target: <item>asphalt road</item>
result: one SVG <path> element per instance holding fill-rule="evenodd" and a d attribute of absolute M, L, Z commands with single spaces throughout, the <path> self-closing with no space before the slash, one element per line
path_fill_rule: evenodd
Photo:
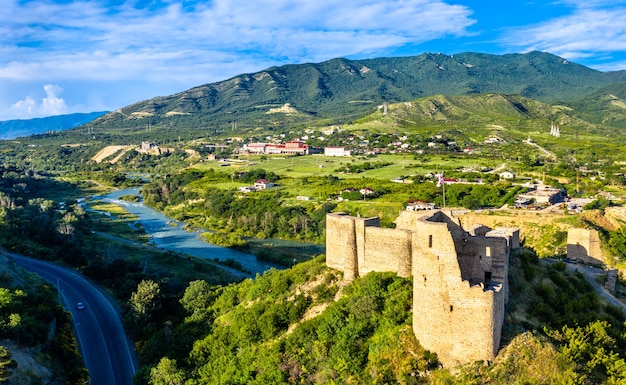
<path fill-rule="evenodd" d="M 577 264 L 567 263 L 567 267 L 568 269 L 581 272 L 587 279 L 591 284 L 596 292 L 602 297 L 606 299 L 610 304 L 619 308 L 626 312 L 626 304 L 625 304 L 617 298 L 602 285 L 597 282 L 596 279 L 599 276 L 608 272 L 604 269 L 599 268 L 595 267 Z"/>
<path fill-rule="evenodd" d="M 136 358 L 123 329 L 119 313 L 112 302 L 103 294 L 97 286 L 76 272 L 47 262 L 29 258 L 12 253 L 7 253 L 20 265 L 47 280 L 58 289 L 65 306 L 72 314 L 77 339 L 82 352 L 86 367 L 90 373 L 91 385 L 132 385 L 132 379 L 137 367 Z M 86 306 L 82 311 L 77 308 L 77 302 L 81 302 Z"/>

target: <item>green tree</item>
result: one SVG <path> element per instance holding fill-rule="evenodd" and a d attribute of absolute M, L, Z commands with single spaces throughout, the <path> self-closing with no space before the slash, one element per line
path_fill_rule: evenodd
<path fill-rule="evenodd" d="M 160 308 L 160 297 L 161 291 L 158 283 L 151 280 L 142 280 L 138 285 L 136 291 L 131 294 L 130 305 L 132 316 L 137 320 L 149 320 L 152 316 L 154 312 Z"/>
<path fill-rule="evenodd" d="M 215 299 L 215 295 L 209 284 L 203 280 L 196 280 L 190 282 L 180 302 L 184 309 L 190 314 L 189 318 L 195 320 L 202 320 L 208 317 L 209 313 L 208 309 L 214 300 Z"/>
<path fill-rule="evenodd" d="M 16 366 L 16 362 L 11 359 L 12 355 L 10 351 L 4 346 L 0 346 L 0 383 L 6 383 L 13 374 L 13 370 Z"/>
<path fill-rule="evenodd" d="M 150 370 L 150 383 L 154 385 L 180 385 L 184 384 L 185 378 L 184 372 L 178 369 L 177 366 L 176 360 L 170 359 L 165 357 L 160 360 L 156 367 L 155 367 Z"/>
<path fill-rule="evenodd" d="M 576 371 L 582 378 L 587 380 L 591 383 L 623 384 L 626 379 L 626 361 L 615 351 L 618 347 L 616 339 L 610 333 L 611 325 L 605 321 L 597 320 L 583 327 L 579 326 L 573 327 L 565 326 L 558 330 L 545 329 L 548 335 L 560 345 L 559 352 L 561 359 L 572 362 L 576 365 Z"/>

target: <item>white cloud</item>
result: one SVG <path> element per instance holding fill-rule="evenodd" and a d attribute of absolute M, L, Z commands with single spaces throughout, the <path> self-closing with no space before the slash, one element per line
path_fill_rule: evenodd
<path fill-rule="evenodd" d="M 464 6 L 450 4 L 443 0 L 257 0 L 248 2 L 227 0 L 202 0 L 149 2 L 149 6 L 139 9 L 137 1 L 83 0 L 39 0 L 35 1 L 3 0 L 0 15 L 0 119 L 25 118 L 59 113 L 113 109 L 146 98 L 180 91 L 195 86 L 225 79 L 238 74 L 257 71 L 274 65 L 321 61 L 337 57 L 375 57 L 390 47 L 416 44 L 447 36 L 464 36 L 475 20 L 471 19 L 471 10 Z M 59 89 L 49 89 L 41 102 L 31 95 L 14 104 L 16 92 L 32 93 L 40 84 L 73 84 L 62 99 Z"/>
<path fill-rule="evenodd" d="M 15 103 L 11 107 L 11 114 L 12 118 L 28 119 L 38 117 L 58 115 L 67 113 L 67 107 L 65 101 L 58 95 L 64 90 L 60 87 L 52 84 L 48 84 L 43 86 L 46 96 L 42 98 L 41 103 L 38 103 L 32 96 L 28 96 L 21 100 Z"/>
<path fill-rule="evenodd" d="M 569 0 L 568 3 L 576 6 L 572 13 L 564 16 L 552 19 L 542 23 L 517 29 L 510 32 L 500 41 L 515 49 L 547 51 L 573 60 L 577 59 L 608 55 L 617 52 L 626 53 L 626 7 L 611 7 L 597 8 L 608 3 L 607 1 L 598 1 L 586 2 Z"/>
<path fill-rule="evenodd" d="M 44 90 L 47 96 L 42 99 L 41 107 L 41 111 L 43 115 L 55 115 L 62 114 L 68 109 L 63 99 L 58 97 L 58 94 L 64 90 L 56 85 L 48 84 L 44 86 Z"/>
<path fill-rule="evenodd" d="M 626 60 L 621 60 L 619 61 L 610 61 L 606 63 L 595 65 L 594 68 L 600 71 L 606 71 L 604 72 L 613 71 L 617 71 L 624 70 L 626 67 Z"/>
<path fill-rule="evenodd" d="M 626 5 L 626 1 L 622 0 L 561 0 L 556 3 L 561 3 L 579 8 L 596 8 L 610 6 L 621 6 Z"/>
<path fill-rule="evenodd" d="M 36 102 L 31 96 L 27 96 L 26 98 L 15 103 L 11 107 L 14 116 L 24 118 L 28 117 L 32 117 L 35 113 L 36 107 Z"/>
<path fill-rule="evenodd" d="M 201 70 L 214 68 L 220 65 L 230 66 L 232 75 L 239 73 L 240 68 L 249 69 L 254 62 L 259 70 L 266 64 L 293 63 L 324 60 L 339 56 L 372 55 L 385 49 L 411 43 L 416 44 L 448 35 L 465 35 L 467 27 L 474 23 L 467 7 L 449 4 L 441 0 L 357 0 L 340 2 L 333 0 L 258 0 L 250 2 L 223 0 L 197 3 L 191 11 L 178 2 L 159 9 L 136 9 L 127 2 L 113 8 L 102 2 L 79 0 L 60 5 L 50 0 L 22 3 L 17 0 L 9 0 L 0 18 L 0 79 L 58 81 L 69 78 L 111 80 L 124 79 L 137 76 L 159 79 L 167 77 L 213 81 L 220 78 Z M 190 67 L 200 68 L 191 72 Z"/>

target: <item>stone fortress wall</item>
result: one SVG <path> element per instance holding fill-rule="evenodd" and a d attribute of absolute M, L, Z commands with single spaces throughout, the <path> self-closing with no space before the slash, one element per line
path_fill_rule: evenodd
<path fill-rule="evenodd" d="M 403 277 L 413 277 L 413 331 L 423 347 L 437 353 L 440 360 L 446 366 L 477 360 L 492 361 L 497 353 L 504 319 L 504 308 L 508 298 L 508 271 L 510 250 L 519 246 L 519 230 L 514 228 L 498 228 L 494 230 L 480 224 L 466 232 L 450 212 L 437 211 L 425 214 L 421 212 L 403 211 L 397 219 L 395 229 L 381 228 L 379 218 L 360 218 L 341 213 L 327 214 L 326 233 L 327 266 L 344 271 L 344 279 L 350 280 L 373 271 L 384 272 L 394 272 Z"/>
<path fill-rule="evenodd" d="M 568 230 L 567 243 L 567 257 L 577 262 L 592 264 L 603 264 L 605 261 L 601 248 L 601 243 L 598 231 L 594 230 L 579 228 L 572 228 Z"/>

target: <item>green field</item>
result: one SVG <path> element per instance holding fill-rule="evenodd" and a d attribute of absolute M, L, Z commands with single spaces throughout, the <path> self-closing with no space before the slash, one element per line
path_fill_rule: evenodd
<path fill-rule="evenodd" d="M 213 168 L 217 171 L 234 173 L 259 168 L 271 171 L 285 178 L 300 178 L 333 175 L 338 176 L 343 179 L 361 179 L 365 178 L 382 179 L 393 179 L 401 176 L 422 175 L 432 172 L 450 171 L 466 167 L 474 167 L 478 169 L 482 167 L 495 167 L 502 163 L 480 158 L 468 156 L 432 155 L 411 155 L 378 155 L 371 157 L 360 156 L 346 157 L 329 157 L 321 155 L 294 156 L 290 157 L 278 156 L 264 156 L 262 161 L 260 156 L 246 156 L 242 162 L 233 163 L 228 167 L 222 167 L 218 162 L 206 162 L 194 164 L 192 168 L 203 169 Z M 373 163 L 392 163 L 386 166 L 358 173 L 344 173 L 340 170 L 351 164 L 361 164 L 366 162 Z M 244 185 L 233 182 L 232 187 L 238 187 Z"/>

